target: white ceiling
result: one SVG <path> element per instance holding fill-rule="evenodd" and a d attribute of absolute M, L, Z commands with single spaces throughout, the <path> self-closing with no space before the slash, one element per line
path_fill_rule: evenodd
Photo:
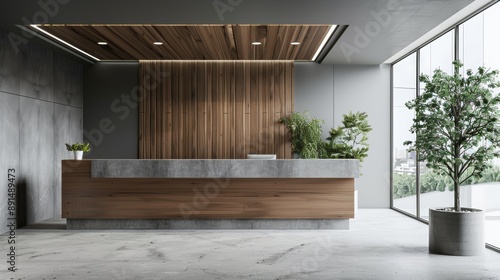
<path fill-rule="evenodd" d="M 125 24 L 236 24 L 240 23 L 257 24 L 332 24 L 349 25 L 348 29 L 327 56 L 322 63 L 347 64 L 381 64 L 395 55 L 424 35 L 431 36 L 431 31 L 437 34 L 439 30 L 451 26 L 452 22 L 445 26 L 438 26 L 472 3 L 470 9 L 477 9 L 492 0 L 317 0 L 176 0 L 144 0 L 140 1 L 126 0 L 54 0 L 50 1 L 9 1 L 1 4 L 0 13 L 0 25 L 9 28 L 17 24 L 38 23 L 65 24 L 90 24 L 94 23 Z M 57 8 L 53 5 L 44 8 L 39 3 L 57 3 Z"/>

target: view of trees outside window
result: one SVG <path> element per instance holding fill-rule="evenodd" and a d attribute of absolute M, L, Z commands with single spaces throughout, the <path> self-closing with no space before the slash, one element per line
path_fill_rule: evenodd
<path fill-rule="evenodd" d="M 409 152 L 407 147 L 402 144 L 407 140 L 414 140 L 414 136 L 409 131 L 413 121 L 414 113 L 405 107 L 405 103 L 416 97 L 416 54 L 414 53 L 399 62 L 393 66 L 393 164 L 393 187 L 394 207 L 398 208 L 412 214 L 416 215 L 416 158 L 414 152 Z"/>
<path fill-rule="evenodd" d="M 415 53 L 393 65 L 393 203 L 394 207 L 415 215 L 419 206 L 420 218 L 428 220 L 428 208 L 453 206 L 452 182 L 448 177 L 438 175 L 425 167 L 425 163 L 419 163 L 419 173 L 415 167 L 415 154 L 407 152 L 407 148 L 401 144 L 406 140 L 414 140 L 414 136 L 410 134 L 408 130 L 411 125 L 414 113 L 408 110 L 403 104 L 407 101 L 413 99 L 416 93 L 415 85 L 417 64 L 420 68 L 420 72 L 431 76 L 434 69 L 439 68 L 451 74 L 455 46 L 454 29 L 419 49 L 419 62 Z M 500 25 L 500 4 L 496 4 L 475 16 L 459 26 L 459 50 L 458 57 L 464 64 L 463 69 L 471 69 L 476 72 L 479 66 L 500 70 L 500 41 L 497 30 Z M 492 168 L 485 173 L 482 178 L 471 179 L 462 185 L 462 207 L 470 207 L 484 209 L 486 218 L 486 242 L 500 248 L 500 159 L 494 159 Z M 420 204 L 416 205 L 416 176 L 419 176 L 420 188 Z M 423 87 L 421 83 L 419 92 L 423 92 Z"/>

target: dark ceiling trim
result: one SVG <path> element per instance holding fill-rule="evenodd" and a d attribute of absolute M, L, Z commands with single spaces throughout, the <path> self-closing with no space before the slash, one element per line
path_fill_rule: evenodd
<path fill-rule="evenodd" d="M 29 33 L 46 42 L 82 60 L 86 62 L 87 63 L 94 64 L 95 60 L 89 58 L 80 54 L 80 53 L 74 51 L 69 48 L 64 46 L 64 45 L 54 41 L 54 40 L 49 38 L 45 35 L 38 32 L 28 27 L 21 25 L 16 25 L 16 28 L 17 27 L 24 31 Z"/>
<path fill-rule="evenodd" d="M 348 27 L 348 25 L 338 25 L 328 40 L 326 45 L 325 45 L 315 61 L 319 64 L 321 64 L 325 58 L 341 37 Z"/>

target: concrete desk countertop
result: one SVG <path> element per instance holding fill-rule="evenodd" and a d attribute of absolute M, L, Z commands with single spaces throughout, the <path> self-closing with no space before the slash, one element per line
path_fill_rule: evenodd
<path fill-rule="evenodd" d="M 351 159 L 341 159 L 337 160 L 319 159 L 273 160 L 223 159 L 214 160 L 208 159 L 188 159 L 166 160 L 125 160 L 117 159 L 115 160 L 92 160 L 91 169 L 91 177 L 94 178 L 355 178 L 359 177 L 359 161 Z"/>

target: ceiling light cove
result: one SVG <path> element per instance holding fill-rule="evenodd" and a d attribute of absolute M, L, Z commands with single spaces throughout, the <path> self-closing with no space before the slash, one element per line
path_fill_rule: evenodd
<path fill-rule="evenodd" d="M 90 54 L 70 43 L 52 34 L 41 28 L 42 25 L 31 24 L 30 27 L 45 35 L 54 40 L 60 43 L 89 57 L 97 61 L 100 61 L 100 59 Z"/>
<path fill-rule="evenodd" d="M 32 26 L 36 31 L 61 45 L 68 46 L 93 59 L 118 61 L 123 60 L 276 60 L 315 61 L 334 31 L 336 26 L 325 24 L 272 24 L 268 25 L 258 24 L 204 24 L 200 25 L 158 24 L 153 25 L 141 24 L 128 25 L 120 24 L 97 24 L 93 25 L 71 24 L 44 24 Z M 105 48 L 102 43 L 107 43 Z"/>
<path fill-rule="evenodd" d="M 316 52 L 311 60 L 314 61 L 315 61 L 318 56 L 321 52 L 335 30 L 337 26 L 335 25 L 331 25 L 329 29 L 326 35 L 327 36 L 324 36 L 323 40 L 318 48 Z"/>

